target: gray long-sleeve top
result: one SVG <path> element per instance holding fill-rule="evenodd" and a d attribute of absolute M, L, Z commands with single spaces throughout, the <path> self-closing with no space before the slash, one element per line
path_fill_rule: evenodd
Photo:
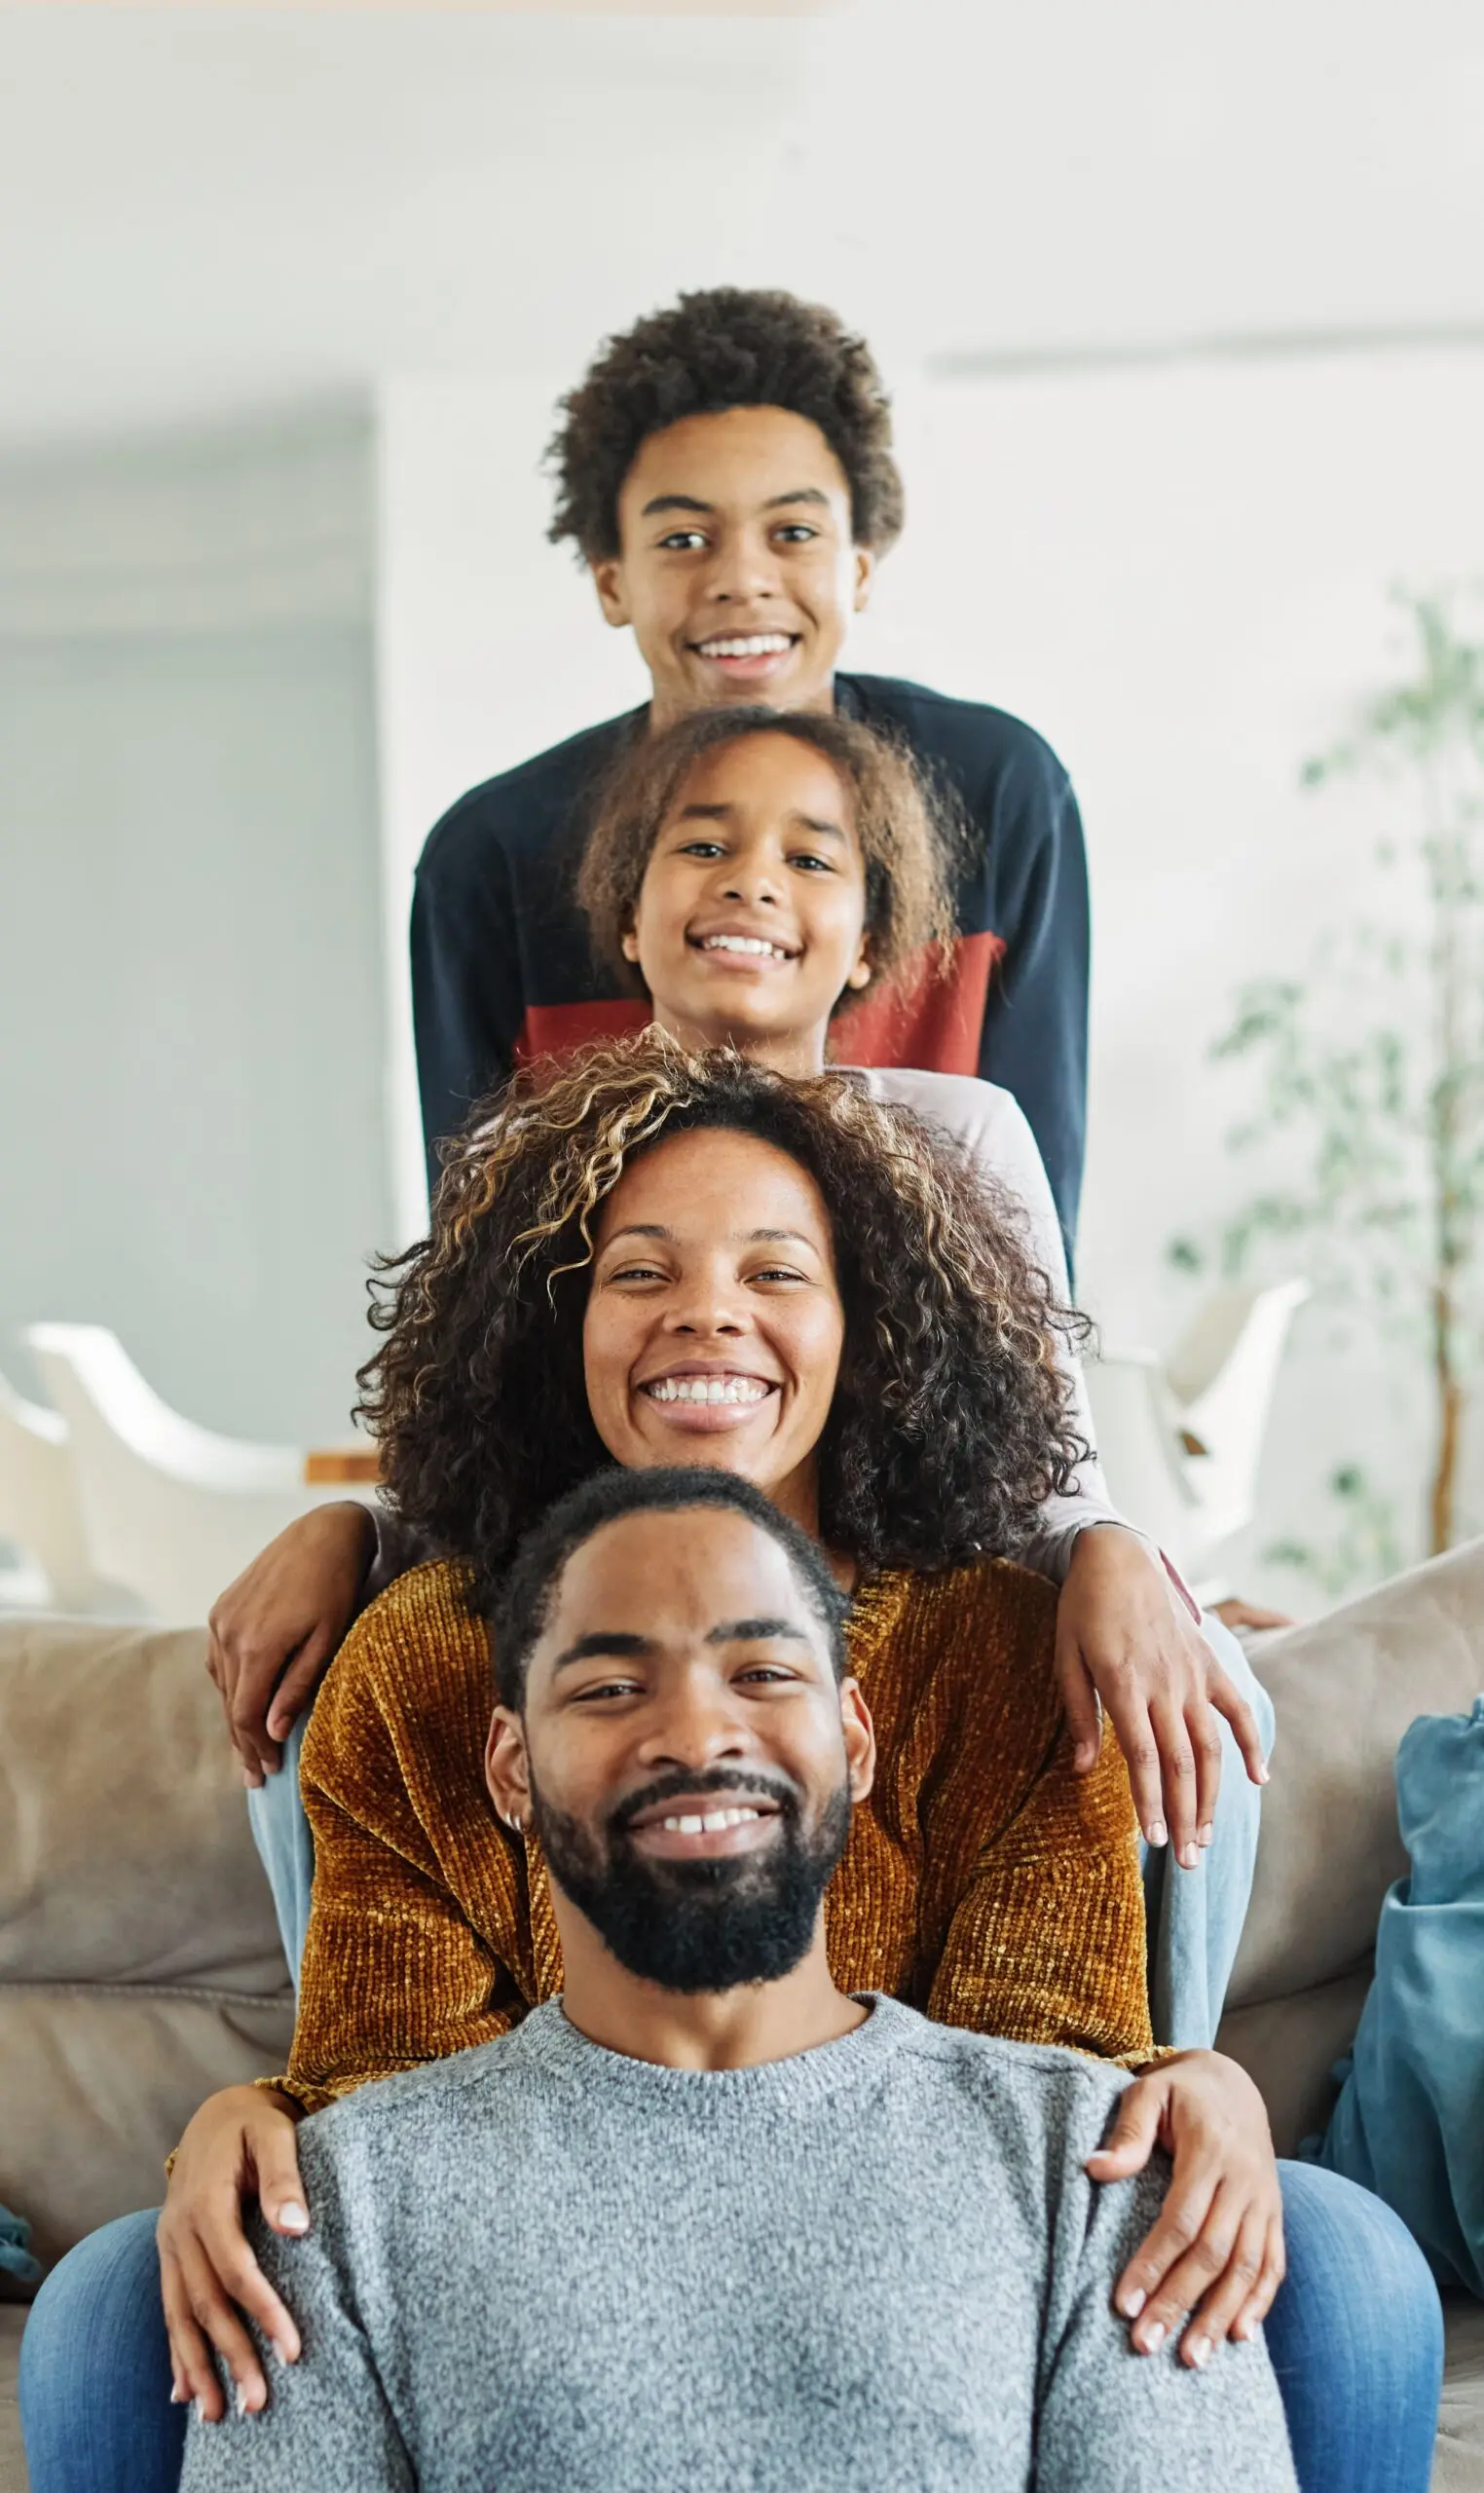
<path fill-rule="evenodd" d="M 1219 2349 L 1205 2371 L 1133 2354 L 1109 2300 L 1117 2275 L 1155 2215 L 1169 2174 L 1163 2161 L 1135 2183 L 1094 2187 L 1084 2173 L 1124 2081 L 1097 2063 L 934 2026 L 901 2005 L 876 1998 L 865 2023 L 843 2039 L 778 2063 L 719 2073 L 678 2070 L 625 2058 L 585 2041 L 551 2001 L 501 2041 L 361 2090 L 306 2124 L 300 2140 L 313 2230 L 296 2243 L 254 2229 L 257 2255 L 300 2321 L 305 2352 L 295 2367 L 270 2366 L 273 2400 L 264 2415 L 190 2427 L 181 2493 L 1126 2493 L 1224 2482 L 1249 2493 L 1297 2493 L 1278 2393 L 1261 2340 Z"/>

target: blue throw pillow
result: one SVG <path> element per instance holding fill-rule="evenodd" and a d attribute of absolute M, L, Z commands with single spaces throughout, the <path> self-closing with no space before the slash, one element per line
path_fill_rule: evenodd
<path fill-rule="evenodd" d="M 1403 2217 L 1442 2278 L 1484 2297 L 1484 1701 L 1480 1696 L 1467 1716 L 1424 1717 L 1411 1724 L 1400 1744 L 1395 1767 L 1400 1828 L 1412 1870 L 1385 1898 L 1378 1926 L 1375 1975 L 1320 2160 L 1379 2194 Z"/>

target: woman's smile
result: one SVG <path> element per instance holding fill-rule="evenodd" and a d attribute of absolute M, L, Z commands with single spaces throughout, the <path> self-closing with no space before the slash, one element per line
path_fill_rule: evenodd
<path fill-rule="evenodd" d="M 660 1414 L 662 1424 L 683 1433 L 713 1433 L 747 1426 L 782 1394 L 779 1381 L 739 1367 L 695 1363 L 675 1367 L 637 1384 L 636 1393 Z"/>

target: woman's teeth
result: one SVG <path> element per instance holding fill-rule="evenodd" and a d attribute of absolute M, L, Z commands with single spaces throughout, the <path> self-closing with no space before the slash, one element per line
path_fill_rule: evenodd
<path fill-rule="evenodd" d="M 724 1403 L 748 1404 L 760 1402 L 771 1389 L 761 1380 L 747 1377 L 704 1378 L 672 1377 L 659 1380 L 644 1388 L 651 1399 L 667 1403 L 720 1404 Z"/>
<path fill-rule="evenodd" d="M 718 638 L 697 645 L 701 654 L 709 658 L 736 657 L 747 658 L 786 652 L 792 645 L 791 637 L 783 634 L 761 634 L 742 637 Z"/>
<path fill-rule="evenodd" d="M 701 1814 L 686 1814 L 665 1818 L 661 1823 L 665 1832 L 686 1836 L 724 1831 L 739 1825 L 757 1821 L 762 1813 L 759 1809 L 743 1806 L 732 1806 Z"/>
<path fill-rule="evenodd" d="M 701 939 L 700 949 L 711 951 L 723 951 L 785 960 L 792 957 L 785 949 L 763 939 L 723 935 Z"/>

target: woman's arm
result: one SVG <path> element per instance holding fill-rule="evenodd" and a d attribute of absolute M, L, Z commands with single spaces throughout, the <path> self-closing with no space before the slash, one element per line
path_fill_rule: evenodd
<path fill-rule="evenodd" d="M 311 2110 L 369 2079 L 446 2056 L 505 2031 L 536 1996 L 527 1859 L 500 1825 L 484 1787 L 481 1767 L 494 1695 L 485 1636 L 462 1605 L 453 1569 L 427 1565 L 405 1578 L 357 1622 L 325 1681 L 306 1736 L 299 1779 L 315 1845 L 315 1874 L 286 2089 Z"/>
<path fill-rule="evenodd" d="M 427 1556 L 419 1537 L 383 1508 L 347 1501 L 318 1506 L 285 1528 L 219 1597 L 209 1615 L 207 1667 L 221 1693 L 229 1730 L 250 1787 L 256 1788 L 281 1766 L 280 1745 L 315 1691 L 358 1611 L 394 1580 Z"/>

